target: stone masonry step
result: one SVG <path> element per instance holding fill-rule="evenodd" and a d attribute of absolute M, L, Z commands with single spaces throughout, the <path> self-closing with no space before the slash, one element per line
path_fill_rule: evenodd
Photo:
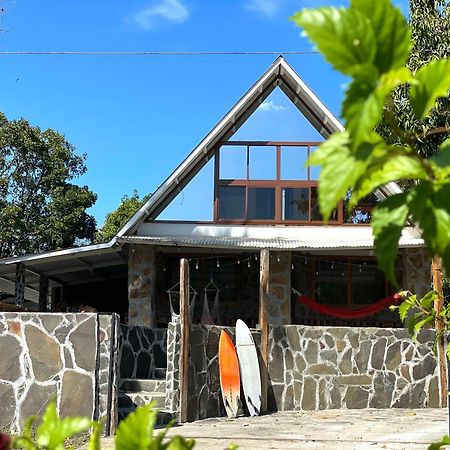
<path fill-rule="evenodd" d="M 166 379 L 142 379 L 124 378 L 120 380 L 120 385 L 119 390 L 130 393 L 133 392 L 142 392 L 142 391 L 154 393 L 165 393 L 166 389 Z"/>
<path fill-rule="evenodd" d="M 118 399 L 118 406 L 119 410 L 122 409 L 136 408 L 137 406 L 141 406 L 155 401 L 158 409 L 164 408 L 165 404 L 165 393 L 155 393 L 143 391 L 135 392 L 125 392 L 121 391 L 123 392 L 119 392 Z"/>

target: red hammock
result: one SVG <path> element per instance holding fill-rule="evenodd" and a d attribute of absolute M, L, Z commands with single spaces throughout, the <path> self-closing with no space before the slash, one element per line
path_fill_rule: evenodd
<path fill-rule="evenodd" d="M 318 303 L 309 297 L 294 290 L 294 292 L 298 295 L 297 300 L 304 305 L 318 313 L 344 319 L 349 319 L 365 317 L 372 315 L 382 310 L 391 305 L 401 302 L 403 299 L 400 294 L 396 294 L 376 302 L 366 307 L 355 309 L 334 307 Z"/>

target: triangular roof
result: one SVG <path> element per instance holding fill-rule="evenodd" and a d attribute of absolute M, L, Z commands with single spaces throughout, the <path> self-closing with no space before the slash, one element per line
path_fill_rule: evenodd
<path fill-rule="evenodd" d="M 276 87 L 280 88 L 319 133 L 325 138 L 336 131 L 343 131 L 344 127 L 339 121 L 309 88 L 282 56 L 280 55 L 256 82 L 239 100 L 175 170 L 158 188 L 142 207 L 124 226 L 117 234 L 117 238 L 135 233 L 136 229 L 147 217 L 156 218 L 162 211 L 212 157 L 217 143 L 228 140 L 243 124 Z"/>

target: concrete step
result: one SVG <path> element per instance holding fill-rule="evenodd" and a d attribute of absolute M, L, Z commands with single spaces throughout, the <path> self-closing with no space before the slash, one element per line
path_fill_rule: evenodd
<path fill-rule="evenodd" d="M 156 379 L 166 379 L 166 368 L 155 368 L 153 374 L 153 378 Z"/>
<path fill-rule="evenodd" d="M 124 409 L 133 409 L 139 406 L 151 403 L 153 401 L 157 402 L 155 406 L 159 409 L 163 409 L 165 406 L 165 393 L 156 393 L 143 391 L 133 392 L 129 392 L 119 391 L 118 400 L 118 406 L 119 410 Z"/>
<path fill-rule="evenodd" d="M 130 393 L 133 392 L 140 392 L 144 391 L 154 393 L 165 393 L 166 389 L 166 379 L 140 379 L 124 378 L 120 380 L 119 390 Z"/>

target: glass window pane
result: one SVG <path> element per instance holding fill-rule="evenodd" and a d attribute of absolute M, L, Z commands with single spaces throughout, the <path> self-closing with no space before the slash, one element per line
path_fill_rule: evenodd
<path fill-rule="evenodd" d="M 308 155 L 306 146 L 298 147 L 281 147 L 281 179 L 286 180 L 308 180 L 308 169 L 306 165 Z"/>
<path fill-rule="evenodd" d="M 310 169 L 310 179 L 313 180 L 318 180 L 319 178 L 320 172 L 322 167 L 320 166 L 311 166 Z M 310 149 L 310 156 L 317 150 L 318 146 L 311 146 Z"/>
<path fill-rule="evenodd" d="M 248 219 L 253 220 L 273 220 L 275 217 L 275 188 L 249 188 L 248 193 Z"/>
<path fill-rule="evenodd" d="M 347 305 L 348 301 L 348 266 L 346 262 L 340 261 L 316 261 L 315 286 L 315 300 L 323 304 L 336 305 Z"/>
<path fill-rule="evenodd" d="M 276 147 L 253 146 L 255 147 L 250 147 L 249 160 L 249 178 L 252 180 L 276 180 Z"/>
<path fill-rule="evenodd" d="M 385 298 L 385 278 L 382 272 L 378 269 L 375 261 L 362 261 L 352 260 L 352 299 L 354 304 L 360 305 L 371 304 L 384 298 Z"/>
<path fill-rule="evenodd" d="M 219 174 L 219 179 L 247 179 L 247 146 L 221 146 L 219 153 L 220 157 Z"/>
<path fill-rule="evenodd" d="M 241 187 L 219 186 L 219 219 L 243 219 L 245 216 L 245 187 Z"/>
<path fill-rule="evenodd" d="M 309 188 L 285 188 L 282 192 L 283 197 L 282 200 L 282 220 L 309 220 Z"/>

